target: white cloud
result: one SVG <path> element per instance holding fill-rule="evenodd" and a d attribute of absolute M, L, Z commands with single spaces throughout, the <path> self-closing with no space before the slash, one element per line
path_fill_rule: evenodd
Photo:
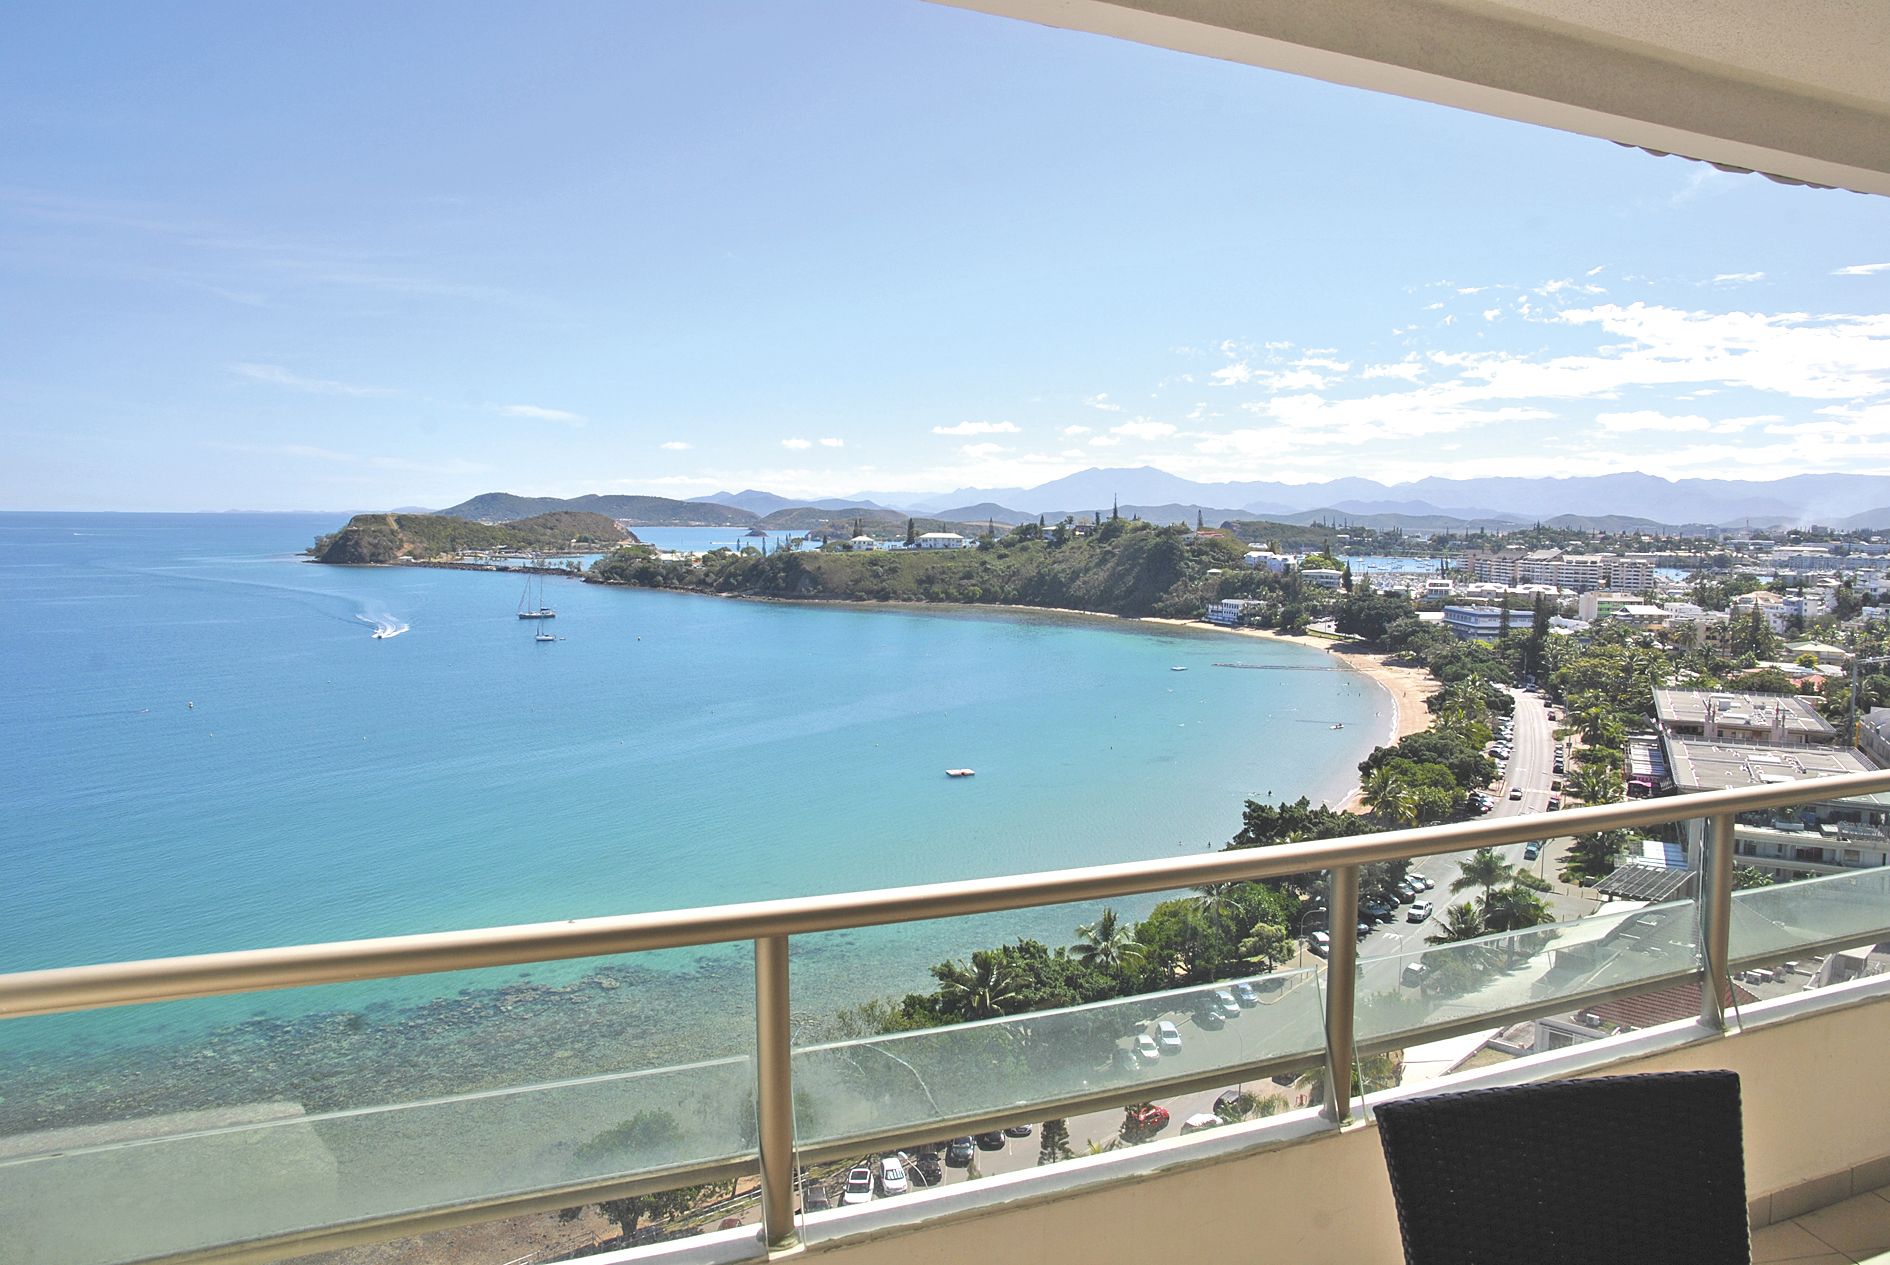
<path fill-rule="evenodd" d="M 1593 277 L 1599 274 L 1605 269 L 1606 265 L 1598 265 L 1583 273 L 1588 277 Z"/>
<path fill-rule="evenodd" d="M 659 446 L 664 450 L 671 451 L 687 451 L 693 447 L 690 443 L 682 441 L 666 441 Z"/>
<path fill-rule="evenodd" d="M 1401 379 L 1414 382 L 1427 371 L 1423 363 L 1415 359 L 1408 359 L 1402 362 L 1391 364 L 1368 365 L 1360 373 L 1362 379 Z"/>
<path fill-rule="evenodd" d="M 1121 405 L 1109 401 L 1109 395 L 1105 392 L 1086 398 L 1085 405 L 1098 410 L 1110 412 L 1121 412 Z"/>
<path fill-rule="evenodd" d="M 1091 430 L 1090 427 L 1079 425 L 1070 425 L 1062 428 L 1060 433 L 1067 437 L 1074 437 L 1089 434 Z"/>
<path fill-rule="evenodd" d="M 1099 435 L 1091 438 L 1088 442 L 1092 447 L 1111 447 L 1118 446 L 1122 442 L 1119 437 L 1107 435 Z"/>
<path fill-rule="evenodd" d="M 562 410 L 527 404 L 513 404 L 498 407 L 498 412 L 506 416 L 561 423 L 576 426 L 582 426 L 585 420 L 582 415 Z"/>
<path fill-rule="evenodd" d="M 804 450 L 813 447 L 811 440 L 798 438 L 788 438 L 781 440 L 781 446 L 793 450 Z"/>
<path fill-rule="evenodd" d="M 1232 363 L 1212 372 L 1209 376 L 1217 385 L 1228 386 L 1245 384 L 1253 380 L 1255 372 L 1245 361 Z"/>
<path fill-rule="evenodd" d="M 841 448 L 845 446 L 845 442 L 843 438 L 833 437 L 824 437 L 817 440 L 820 446 L 828 448 Z"/>
<path fill-rule="evenodd" d="M 1838 268 L 1830 275 L 1839 276 L 1867 276 L 1881 273 L 1890 272 L 1890 262 L 1851 265 Z"/>
<path fill-rule="evenodd" d="M 951 426 L 933 426 L 930 432 L 937 435 L 960 436 L 995 434 L 1013 434 L 1020 433 L 1020 428 L 1009 421 L 992 422 L 967 420 Z"/>
<path fill-rule="evenodd" d="M 250 380 L 318 394 L 340 395 L 354 397 L 386 397 L 400 395 L 395 389 L 346 383 L 338 381 L 301 376 L 279 365 L 238 362 L 228 367 L 230 372 Z"/>
<path fill-rule="evenodd" d="M 1740 284 L 1751 283 L 1763 280 L 1767 274 L 1761 270 L 1752 272 L 1724 273 L 1715 275 L 1712 279 L 1712 284 Z"/>
<path fill-rule="evenodd" d="M 1138 418 L 1132 421 L 1111 428 L 1111 434 L 1131 437 L 1147 441 L 1173 436 L 1179 429 L 1172 424 L 1152 421 L 1146 418 Z"/>
<path fill-rule="evenodd" d="M 1501 314 L 1501 308 L 1489 308 L 1482 311 L 1482 316 L 1485 321 L 1494 321 L 1498 319 Z"/>
<path fill-rule="evenodd" d="M 979 443 L 961 446 L 958 450 L 966 458 L 974 460 L 983 460 L 1012 450 L 1005 446 L 992 442 Z"/>

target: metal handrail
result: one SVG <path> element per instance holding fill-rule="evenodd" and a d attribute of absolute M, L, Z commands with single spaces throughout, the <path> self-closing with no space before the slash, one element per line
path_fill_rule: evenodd
<path fill-rule="evenodd" d="M 1703 1024 L 1714 1031 L 1724 1026 L 1718 1009 L 1728 983 L 1734 820 L 1738 812 L 1890 792 L 1888 771 L 1389 832 L 1337 840 L 1301 842 L 1180 859 L 1126 863 L 848 894 L 784 899 L 695 909 L 0 974 L 0 1019 L 321 984 L 752 940 L 756 956 L 758 1161 L 766 1243 L 772 1252 L 795 1247 L 792 1048 L 789 1018 L 789 936 L 800 934 L 975 914 L 1329 870 L 1333 926 L 1348 926 L 1356 918 L 1359 866 L 1605 830 L 1709 817 L 1700 900 L 1703 929 L 1700 973 Z M 1345 1125 L 1353 1109 L 1355 944 L 1353 936 L 1334 936 L 1326 977 L 1326 1116 Z M 306 1252 L 324 1236 L 320 1231 L 285 1234 L 279 1242 Z M 263 1259 L 269 1245 L 258 1242 L 236 1249 L 243 1259 Z M 396 1233 L 406 1223 L 396 1218 L 376 1224 Z M 451 1216 L 435 1209 L 416 1218 Z"/>

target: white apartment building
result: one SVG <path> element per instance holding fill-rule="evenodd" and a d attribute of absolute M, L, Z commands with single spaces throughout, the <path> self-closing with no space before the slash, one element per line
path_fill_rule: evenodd
<path fill-rule="evenodd" d="M 1311 569 L 1302 569 L 1299 573 L 1302 580 L 1311 586 L 1337 591 L 1342 585 L 1342 571 L 1320 568 Z"/>
<path fill-rule="evenodd" d="M 1232 627 L 1240 624 L 1243 613 L 1249 609 L 1262 607 L 1265 603 L 1257 599 L 1229 598 L 1207 604 L 1204 617 L 1207 621 L 1219 625 Z"/>
<path fill-rule="evenodd" d="M 1526 551 L 1519 548 L 1469 555 L 1466 561 L 1474 579 L 1511 585 L 1520 584 L 1552 585 L 1579 593 L 1604 589 L 1644 592 L 1655 586 L 1655 569 L 1649 561 L 1615 554 L 1572 554 L 1553 548 Z"/>
<path fill-rule="evenodd" d="M 945 532 L 933 532 L 920 535 L 917 539 L 917 547 L 921 549 L 953 549 L 966 547 L 968 540 L 960 534 Z"/>
<path fill-rule="evenodd" d="M 1448 629 L 1458 637 L 1465 640 L 1496 640 L 1501 634 L 1503 622 L 1502 608 L 1464 605 L 1446 605 L 1443 609 L 1443 621 Z M 1510 612 L 1510 626 L 1512 630 L 1527 626 L 1530 617 L 1527 612 Z"/>
<path fill-rule="evenodd" d="M 1890 795 L 1867 795 L 1816 803 L 1793 809 L 1739 813 L 1733 830 L 1738 864 L 1758 869 L 1778 881 L 1890 865 L 1890 837 L 1885 828 L 1890 818 Z M 1687 793 L 1808 780 L 1871 770 L 1871 765 L 1850 749 L 1835 746 L 1771 745 L 1667 737 L 1664 742 L 1676 792 Z M 1689 862 L 1697 868 L 1705 822 L 1696 820 L 1684 824 Z"/>
<path fill-rule="evenodd" d="M 1257 570 L 1263 569 L 1273 574 L 1281 574 L 1288 568 L 1297 564 L 1298 558 L 1294 556 L 1278 554 L 1268 550 L 1251 550 L 1244 554 L 1240 564 L 1244 567 Z"/>

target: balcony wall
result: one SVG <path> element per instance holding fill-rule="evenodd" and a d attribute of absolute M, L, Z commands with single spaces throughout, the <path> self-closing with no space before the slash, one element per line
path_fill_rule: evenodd
<path fill-rule="evenodd" d="M 922 1265 L 1001 1260 L 1054 1243 L 1058 1258 L 1094 1265 L 1142 1265 L 1163 1260 L 1270 1259 L 1351 1264 L 1402 1260 L 1396 1221 L 1376 1130 L 1369 1121 L 1339 1133 L 1322 1132 L 1305 1112 L 1283 1117 L 899 1200 L 898 1205 L 819 1215 L 808 1225 L 809 1252 L 841 1265 Z M 1743 1031 L 1718 1039 L 1687 1022 L 1430 1083 L 1423 1091 L 1506 1083 L 1554 1072 L 1571 1075 L 1725 1067 L 1741 1074 L 1747 1146 L 1747 1184 L 1757 1226 L 1890 1182 L 1890 1095 L 1870 1073 L 1890 1044 L 1890 979 L 1870 979 L 1746 1007 Z"/>

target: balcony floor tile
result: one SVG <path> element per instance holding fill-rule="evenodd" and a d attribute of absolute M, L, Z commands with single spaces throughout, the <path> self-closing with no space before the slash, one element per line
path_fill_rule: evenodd
<path fill-rule="evenodd" d="M 1795 1262 L 1811 1258 L 1833 1255 L 1831 1246 L 1795 1222 L 1787 1221 L 1755 1231 L 1752 1236 L 1752 1265 L 1774 1265 L 1781 1262 Z"/>
<path fill-rule="evenodd" d="M 1854 1261 L 1890 1251 L 1890 1201 L 1876 1193 L 1866 1193 L 1814 1212 L 1803 1214 L 1790 1223 L 1808 1231 L 1818 1239 Z"/>

